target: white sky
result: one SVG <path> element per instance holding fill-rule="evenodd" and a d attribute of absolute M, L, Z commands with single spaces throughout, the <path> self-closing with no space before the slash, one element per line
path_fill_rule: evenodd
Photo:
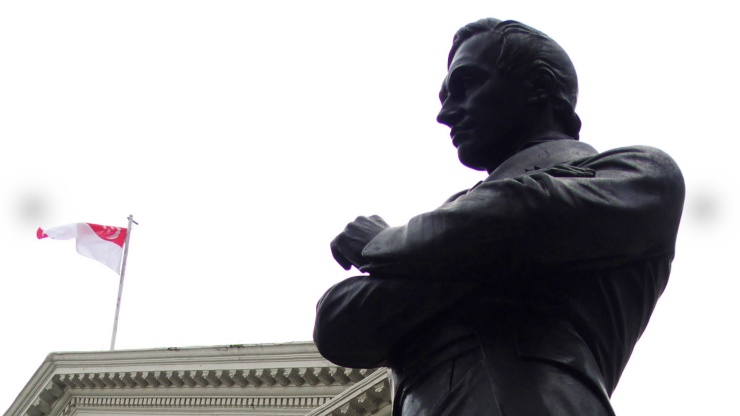
<path fill-rule="evenodd" d="M 670 153 L 683 169 L 687 184 L 687 198 L 672 279 L 613 397 L 618 415 L 697 414 L 736 414 L 738 382 L 738 271 L 734 260 L 738 246 L 738 185 L 725 180 L 736 171 L 738 68 L 736 15 L 720 0 L 696 2 L 630 1 L 616 3 L 563 1 L 283 2 L 130 0 L 126 1 L 0 1 L 0 229 L 0 349 L 0 409 L 6 409 L 49 352 L 108 349 L 118 284 L 117 276 L 103 265 L 76 254 L 73 241 L 35 240 L 35 228 L 83 222 L 125 226 L 128 213 L 142 224 L 133 230 L 117 344 L 122 349 L 296 341 L 311 339 L 315 301 L 332 284 L 349 275 L 333 262 L 327 243 L 355 216 L 377 213 L 396 226 L 416 214 L 433 209 L 453 193 L 471 186 L 485 175 L 460 166 L 446 127 L 436 124 L 437 98 L 453 33 L 463 24 L 488 16 L 522 21 L 551 35 L 569 52 L 579 73 L 581 89 L 578 111 L 584 123 L 581 138 L 601 150 L 633 144 L 653 145 Z"/>

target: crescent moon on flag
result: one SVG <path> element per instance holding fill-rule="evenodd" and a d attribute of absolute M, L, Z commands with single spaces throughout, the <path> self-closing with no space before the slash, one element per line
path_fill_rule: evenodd
<path fill-rule="evenodd" d="M 117 227 L 111 227 L 115 229 L 115 232 L 112 234 L 110 234 L 103 236 L 105 239 L 111 240 L 115 240 L 119 236 L 121 232 L 121 228 Z"/>

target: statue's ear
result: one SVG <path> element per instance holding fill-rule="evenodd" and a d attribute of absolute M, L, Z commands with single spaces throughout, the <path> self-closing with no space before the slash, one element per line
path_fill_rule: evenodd
<path fill-rule="evenodd" d="M 556 85 L 555 77 L 551 70 L 545 67 L 539 67 L 532 72 L 528 83 L 530 88 L 527 103 L 534 104 L 542 103 L 548 101 L 553 95 Z"/>

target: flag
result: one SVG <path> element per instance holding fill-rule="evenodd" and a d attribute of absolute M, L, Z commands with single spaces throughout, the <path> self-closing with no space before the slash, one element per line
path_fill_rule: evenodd
<path fill-rule="evenodd" d="M 98 261 L 109 267 L 117 273 L 120 273 L 121 262 L 124 242 L 126 237 L 127 229 L 125 228 L 86 223 L 75 223 L 51 228 L 45 230 L 37 229 L 37 238 L 40 239 L 47 237 L 60 240 L 76 239 L 76 248 L 78 253 L 82 255 Z"/>

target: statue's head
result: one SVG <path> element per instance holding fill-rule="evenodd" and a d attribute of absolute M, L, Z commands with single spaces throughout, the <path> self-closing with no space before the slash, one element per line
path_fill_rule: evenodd
<path fill-rule="evenodd" d="M 578 139 L 581 122 L 575 112 L 578 90 L 576 73 L 570 58 L 556 42 L 541 32 L 515 21 L 502 21 L 490 18 L 468 24 L 456 33 L 448 60 L 448 74 L 444 81 L 440 95 L 442 106 L 437 121 L 452 128 L 451 135 L 462 163 L 474 169 L 490 171 L 530 142 L 565 137 Z"/>

